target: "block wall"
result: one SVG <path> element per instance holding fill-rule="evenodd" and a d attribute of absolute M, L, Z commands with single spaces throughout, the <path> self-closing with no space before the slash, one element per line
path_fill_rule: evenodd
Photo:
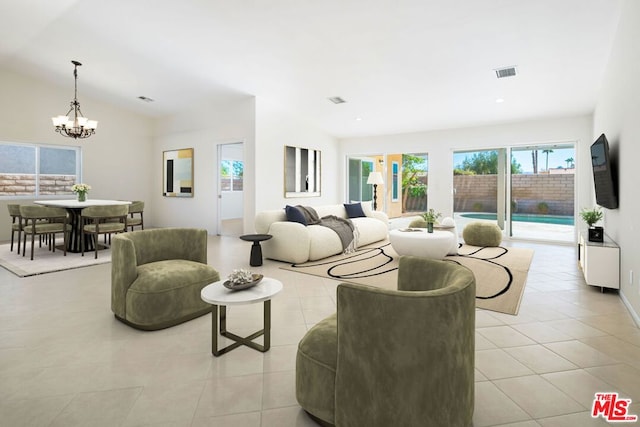
<path fill-rule="evenodd" d="M 512 212 L 517 213 L 561 215 L 573 216 L 574 212 L 574 174 L 549 175 L 545 174 L 521 174 L 512 176 L 512 197 L 513 201 Z M 459 212 L 497 212 L 497 206 L 496 200 L 497 194 L 497 175 L 455 175 L 454 180 L 455 195 L 454 200 L 454 211 Z"/>

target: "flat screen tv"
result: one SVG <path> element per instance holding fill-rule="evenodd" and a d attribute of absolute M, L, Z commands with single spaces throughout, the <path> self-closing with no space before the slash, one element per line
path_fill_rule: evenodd
<path fill-rule="evenodd" d="M 610 155 L 608 141 L 603 133 L 591 146 L 590 150 L 591 152 L 592 165 L 594 180 L 596 199 L 596 203 L 601 206 L 610 209 L 616 209 L 618 206 L 616 175 L 613 170 Z"/>

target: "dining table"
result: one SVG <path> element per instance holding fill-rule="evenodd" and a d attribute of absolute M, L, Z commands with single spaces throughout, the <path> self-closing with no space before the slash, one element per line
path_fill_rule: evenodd
<path fill-rule="evenodd" d="M 76 199 L 51 199 L 47 200 L 35 200 L 33 203 L 44 206 L 65 208 L 69 214 L 69 222 L 71 226 L 70 234 L 67 240 L 67 252 L 80 253 L 82 250 L 82 228 L 81 213 L 84 208 L 94 206 L 130 205 L 132 201 L 116 200 L 94 199 L 87 199 L 84 201 L 79 201 Z M 84 251 L 92 251 L 94 247 L 92 238 L 86 234 Z"/>

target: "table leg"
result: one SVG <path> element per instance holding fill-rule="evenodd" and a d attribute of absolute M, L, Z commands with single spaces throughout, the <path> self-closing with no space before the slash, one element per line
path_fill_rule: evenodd
<path fill-rule="evenodd" d="M 82 248 L 81 246 L 82 238 L 81 209 L 75 209 L 69 208 L 68 210 L 71 227 L 67 242 L 67 251 L 75 253 L 80 253 Z M 85 252 L 93 251 L 94 247 L 93 240 L 90 235 L 85 235 Z"/>
<path fill-rule="evenodd" d="M 263 305 L 263 329 L 260 330 L 246 337 L 241 337 L 226 330 L 226 306 L 220 306 L 220 310 L 218 313 L 218 305 L 212 305 L 212 354 L 217 357 L 230 351 L 242 345 L 252 348 L 261 352 L 265 352 L 270 349 L 271 311 L 271 300 L 266 300 Z M 218 332 L 223 336 L 235 342 L 224 348 L 218 350 Z M 264 336 L 263 345 L 258 344 L 252 341 L 260 336 Z"/>
<path fill-rule="evenodd" d="M 250 266 L 262 266 L 263 262 L 261 247 L 260 242 L 258 241 L 254 241 L 251 248 L 250 262 Z"/>

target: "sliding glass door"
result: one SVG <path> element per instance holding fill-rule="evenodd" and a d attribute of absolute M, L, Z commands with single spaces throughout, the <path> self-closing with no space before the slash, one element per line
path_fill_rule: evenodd
<path fill-rule="evenodd" d="M 454 217 L 458 229 L 462 230 L 467 223 L 475 221 L 487 221 L 498 225 L 503 231 L 506 227 L 506 208 L 505 197 L 507 177 L 506 170 L 506 149 L 501 148 L 478 151 L 457 151 L 453 153 L 454 167 L 453 175 L 454 189 Z"/>
<path fill-rule="evenodd" d="M 575 179 L 575 144 L 554 144 L 519 147 L 509 147 L 478 151 L 458 151 L 453 153 L 454 167 L 454 218 L 460 231 L 470 221 L 485 221 L 497 224 L 509 237 L 566 242 L 573 242 L 575 238 L 574 221 Z"/>
<path fill-rule="evenodd" d="M 571 242 L 575 241 L 574 213 L 575 187 L 575 144 L 554 144 L 511 148 L 511 162 L 518 165 L 517 172 L 512 173 L 510 189 L 510 235 L 517 238 Z"/>
<path fill-rule="evenodd" d="M 373 193 L 372 186 L 367 183 L 368 175 L 374 170 L 374 162 L 372 159 L 356 158 L 348 158 L 348 193 L 349 201 L 371 201 L 373 198 Z"/>

